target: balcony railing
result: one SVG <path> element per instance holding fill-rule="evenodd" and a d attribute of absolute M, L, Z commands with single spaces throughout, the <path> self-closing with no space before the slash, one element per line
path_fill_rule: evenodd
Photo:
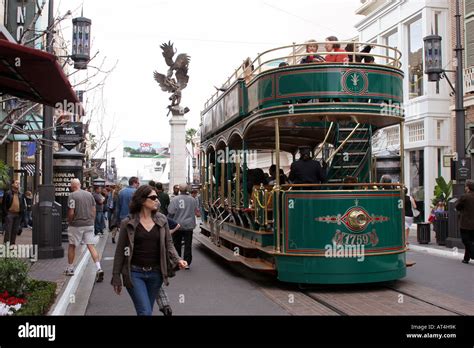
<path fill-rule="evenodd" d="M 467 93 L 473 93 L 474 91 L 474 67 L 470 67 L 470 68 L 465 69 L 464 74 L 464 92 Z"/>

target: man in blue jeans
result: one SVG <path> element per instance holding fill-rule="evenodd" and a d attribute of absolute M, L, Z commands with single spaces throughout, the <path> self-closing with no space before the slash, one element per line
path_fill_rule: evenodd
<path fill-rule="evenodd" d="M 105 198 L 102 194 L 102 188 L 98 186 L 95 186 L 94 189 L 93 196 L 96 203 L 96 214 L 94 226 L 94 231 L 95 235 L 103 235 L 104 223 L 104 204 Z"/>

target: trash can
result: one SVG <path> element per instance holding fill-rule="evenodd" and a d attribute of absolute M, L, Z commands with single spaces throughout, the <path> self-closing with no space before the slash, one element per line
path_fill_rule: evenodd
<path fill-rule="evenodd" d="M 417 228 L 417 242 L 420 244 L 426 244 L 430 243 L 430 233 L 431 235 L 430 227 L 430 223 L 418 223 Z"/>
<path fill-rule="evenodd" d="M 436 240 L 438 245 L 446 245 L 446 241 L 448 234 L 448 212 L 437 212 L 436 214 L 435 212 L 436 218 L 436 219 L 434 223 L 434 228 L 436 235 Z"/>

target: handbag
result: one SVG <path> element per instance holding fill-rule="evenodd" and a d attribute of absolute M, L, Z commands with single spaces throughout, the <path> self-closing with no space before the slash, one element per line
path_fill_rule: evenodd
<path fill-rule="evenodd" d="M 414 217 L 418 217 L 420 215 L 420 211 L 415 208 L 412 208 L 413 214 Z"/>
<path fill-rule="evenodd" d="M 411 201 L 413 216 L 414 217 L 416 218 L 417 217 L 420 215 L 420 211 L 414 207 L 413 206 L 413 202 L 410 200 Z"/>
<path fill-rule="evenodd" d="M 167 263 L 167 274 L 168 278 L 171 278 L 175 276 L 176 274 L 176 272 L 179 268 L 177 263 L 173 262 L 168 252 Z"/>

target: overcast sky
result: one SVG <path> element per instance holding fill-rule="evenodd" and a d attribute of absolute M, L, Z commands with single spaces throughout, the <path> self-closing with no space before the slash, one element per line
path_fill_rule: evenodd
<path fill-rule="evenodd" d="M 118 65 L 107 81 L 104 90 L 105 127 L 110 128 L 114 118 L 116 126 L 112 147 L 119 145 L 124 140 L 153 141 L 168 145 L 170 138 L 170 129 L 166 115 L 169 95 L 161 90 L 153 78 L 153 70 L 166 73 L 167 67 L 161 54 L 160 44 L 170 39 L 179 53 L 186 53 L 191 56 L 189 86 L 183 91 L 182 106 L 188 106 L 191 110 L 187 115 L 189 127 L 198 128 L 204 102 L 215 92 L 214 85 L 220 86 L 231 73 L 248 57 L 255 58 L 259 52 L 272 48 L 310 39 L 322 40 L 329 35 L 336 35 L 340 39 L 347 39 L 357 35 L 354 25 L 363 18 L 354 14 L 360 4 L 360 0 L 335 0 L 327 1 L 305 0 L 284 1 L 278 0 L 183 0 L 179 1 L 141 0 L 130 1 L 122 0 L 56 0 L 56 6 L 61 14 L 72 9 L 74 16 L 80 15 L 81 3 L 84 8 L 84 16 L 92 19 L 93 52 L 100 51 L 98 62 L 106 57 L 106 67 L 114 65 L 117 60 Z M 69 20 L 63 23 L 64 37 L 70 38 L 71 25 Z M 115 153 L 120 166 L 121 146 Z"/>

